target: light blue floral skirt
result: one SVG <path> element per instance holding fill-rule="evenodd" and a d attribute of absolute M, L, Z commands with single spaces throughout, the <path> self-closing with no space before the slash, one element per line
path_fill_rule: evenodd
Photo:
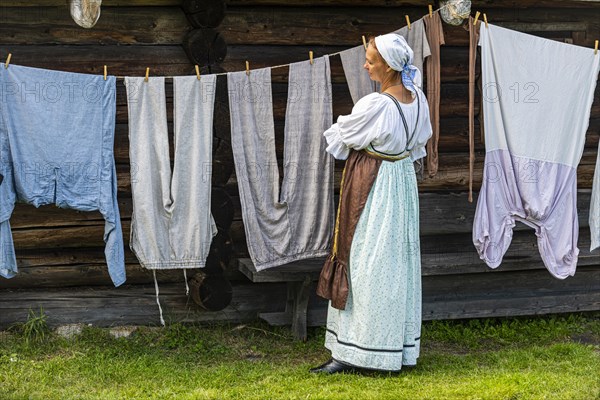
<path fill-rule="evenodd" d="M 403 365 L 416 365 L 420 350 L 421 314 L 421 262 L 420 257 L 418 189 L 412 161 L 408 158 L 394 162 L 382 161 L 380 169 L 356 228 L 351 249 L 348 275 L 350 290 L 345 310 L 337 310 L 329 304 L 325 345 L 332 353 L 333 358 L 359 367 L 393 371 L 400 370 Z"/>

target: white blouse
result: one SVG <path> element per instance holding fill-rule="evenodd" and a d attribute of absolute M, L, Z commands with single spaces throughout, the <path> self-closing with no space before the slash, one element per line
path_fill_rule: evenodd
<path fill-rule="evenodd" d="M 432 133 L 428 103 L 422 90 L 418 89 L 418 101 L 416 97 L 411 104 L 400 103 L 410 132 L 406 132 L 400 113 L 394 101 L 387 96 L 379 93 L 373 93 L 363 97 L 354 106 L 350 115 L 339 116 L 337 122 L 323 133 L 328 143 L 327 151 L 337 159 L 346 159 L 349 155 L 350 149 L 361 150 L 371 145 L 376 151 L 391 154 L 397 154 L 410 151 L 410 158 L 414 161 L 426 156 L 425 146 Z M 414 131 L 414 135 L 407 144 L 407 141 Z"/>

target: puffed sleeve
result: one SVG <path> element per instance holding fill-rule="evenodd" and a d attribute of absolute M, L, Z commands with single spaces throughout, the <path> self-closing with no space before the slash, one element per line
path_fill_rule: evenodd
<path fill-rule="evenodd" d="M 417 129 L 414 136 L 411 141 L 407 146 L 410 151 L 412 161 L 415 161 L 424 157 L 427 155 L 425 147 L 433 132 L 430 120 L 430 114 L 427 100 L 423 92 L 419 90 L 419 99 L 421 102 L 420 108 L 421 106 Z"/>
<path fill-rule="evenodd" d="M 351 149 L 359 150 L 365 148 L 374 140 L 382 140 L 391 134 L 393 125 L 398 117 L 393 113 L 390 112 L 389 102 L 383 96 L 378 93 L 372 93 L 360 99 L 354 106 L 351 114 L 338 117 L 337 123 L 333 124 L 324 134 L 328 144 L 327 151 L 337 159 L 346 159 Z"/>

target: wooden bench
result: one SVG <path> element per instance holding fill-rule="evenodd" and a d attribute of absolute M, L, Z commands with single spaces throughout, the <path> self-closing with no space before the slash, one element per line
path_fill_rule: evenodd
<path fill-rule="evenodd" d="M 326 312 L 325 308 L 315 311 L 315 315 L 309 317 L 308 306 L 312 283 L 318 280 L 325 258 L 318 258 L 303 260 L 258 272 L 250 258 L 239 259 L 239 270 L 253 282 L 287 282 L 287 298 L 285 311 L 279 312 L 259 313 L 259 317 L 272 325 L 290 325 L 295 338 L 305 341 L 307 337 L 307 328 L 310 317 L 317 322 L 317 325 L 321 325 L 325 318 Z"/>

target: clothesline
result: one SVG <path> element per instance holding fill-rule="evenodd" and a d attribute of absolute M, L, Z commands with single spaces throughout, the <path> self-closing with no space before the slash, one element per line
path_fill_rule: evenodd
<path fill-rule="evenodd" d="M 269 67 L 272 69 L 275 69 L 285 67 L 289 67 L 291 63 L 286 63 L 288 64 L 283 64 Z M 432 14 L 434 12 L 438 12 L 443 9 L 449 6 L 451 4 L 447 4 L 435 10 L 432 10 Z M 333 56 L 338 55 L 344 51 L 346 51 L 347 50 L 342 50 L 337 52 L 329 54 L 327 55 L 329 56 Z M 226 72 L 222 73 L 210 74 L 211 75 L 221 76 L 226 75 L 231 72 Z M 162 76 L 165 78 L 170 79 L 174 78 L 174 76 Z M 126 77 L 124 76 L 116 76 L 117 79 L 123 79 Z M 431 14 L 426 14 L 423 18 Z M 236 71 L 239 72 L 243 72 L 241 71 Z"/>

